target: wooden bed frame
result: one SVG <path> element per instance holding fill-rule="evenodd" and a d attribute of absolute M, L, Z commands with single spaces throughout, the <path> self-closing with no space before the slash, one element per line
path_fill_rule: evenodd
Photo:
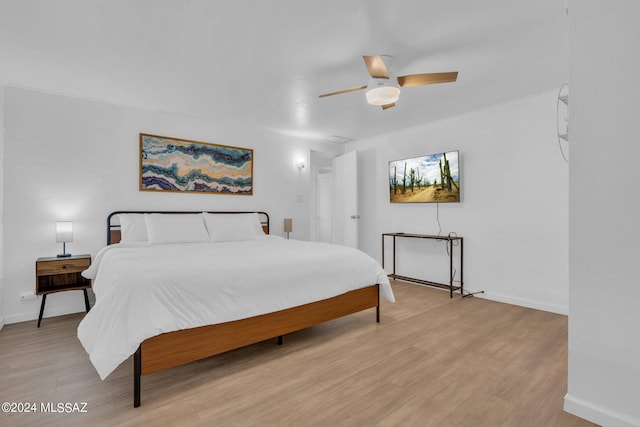
<path fill-rule="evenodd" d="M 141 376 L 208 357 L 228 351 L 277 337 L 279 346 L 284 335 L 321 323 L 374 307 L 376 308 L 376 321 L 380 323 L 379 285 L 370 286 L 327 299 L 283 310 L 245 319 L 164 333 L 144 340 L 134 355 L 134 408 L 141 405 Z M 119 243 L 120 239 L 119 224 L 114 223 L 118 214 L 143 213 L 192 214 L 198 212 L 170 211 L 117 211 L 110 214 L 107 219 L 107 244 Z M 220 214 L 259 213 L 264 232 L 269 234 L 269 215 L 264 212 L 227 212 L 218 211 L 209 213 Z"/>

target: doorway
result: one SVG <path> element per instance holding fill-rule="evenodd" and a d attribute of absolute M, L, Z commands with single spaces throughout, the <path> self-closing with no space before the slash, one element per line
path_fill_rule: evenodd
<path fill-rule="evenodd" d="M 317 226 L 317 241 L 330 243 L 332 240 L 332 212 L 333 208 L 332 191 L 332 181 L 333 175 L 331 171 L 318 172 L 317 179 Z"/>
<path fill-rule="evenodd" d="M 333 173 L 332 161 L 336 154 L 310 150 L 310 157 L 310 228 L 309 233 L 311 241 L 331 242 L 333 201 L 331 185 L 332 185 Z"/>
<path fill-rule="evenodd" d="M 358 247 L 358 235 L 357 186 L 357 155 L 355 151 L 340 155 L 312 151 L 310 156 L 311 172 L 311 196 L 310 240 L 339 244 L 354 247 Z"/>

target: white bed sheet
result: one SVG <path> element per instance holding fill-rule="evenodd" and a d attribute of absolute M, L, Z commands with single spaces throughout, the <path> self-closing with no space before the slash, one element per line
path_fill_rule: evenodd
<path fill-rule="evenodd" d="M 194 243 L 153 245 L 141 243 L 117 244 L 104 248 L 96 257 L 92 266 L 82 274 L 92 279 L 96 303 L 78 327 L 78 336 L 100 377 L 104 379 L 121 363 L 134 353 L 143 340 L 166 332 L 241 319 L 277 311 L 343 294 L 349 291 L 375 284 L 380 284 L 380 295 L 392 302 L 396 302 L 386 274 L 377 261 L 360 250 L 324 243 L 286 240 L 272 236 L 266 236 L 259 240 L 236 242 Z"/>

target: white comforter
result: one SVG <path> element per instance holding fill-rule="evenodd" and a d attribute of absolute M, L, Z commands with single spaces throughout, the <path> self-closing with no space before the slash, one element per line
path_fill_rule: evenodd
<path fill-rule="evenodd" d="M 264 239 L 251 241 L 152 245 L 115 244 L 103 249 L 97 256 L 92 266 L 82 274 L 92 279 L 97 302 L 78 327 L 78 336 L 101 378 L 105 378 L 122 362 L 135 352 L 141 342 L 150 337 L 166 332 L 241 319 L 272 312 L 328 298 L 377 283 L 380 287 L 380 294 L 393 303 L 394 297 L 386 274 L 375 260 L 361 251 L 331 244 L 290 240 L 265 235 Z"/>

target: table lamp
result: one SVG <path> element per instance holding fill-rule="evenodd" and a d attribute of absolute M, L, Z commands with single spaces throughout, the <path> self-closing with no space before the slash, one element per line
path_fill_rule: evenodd
<path fill-rule="evenodd" d="M 73 242 L 73 223 L 69 221 L 65 221 L 61 222 L 56 222 L 56 243 L 63 243 L 63 253 L 56 256 L 59 258 L 66 257 L 70 257 L 71 255 L 70 253 L 66 253 L 66 242 Z"/>
<path fill-rule="evenodd" d="M 288 233 L 287 234 L 287 239 L 289 239 L 289 233 L 292 232 L 292 218 L 285 218 L 284 221 L 284 232 Z"/>

